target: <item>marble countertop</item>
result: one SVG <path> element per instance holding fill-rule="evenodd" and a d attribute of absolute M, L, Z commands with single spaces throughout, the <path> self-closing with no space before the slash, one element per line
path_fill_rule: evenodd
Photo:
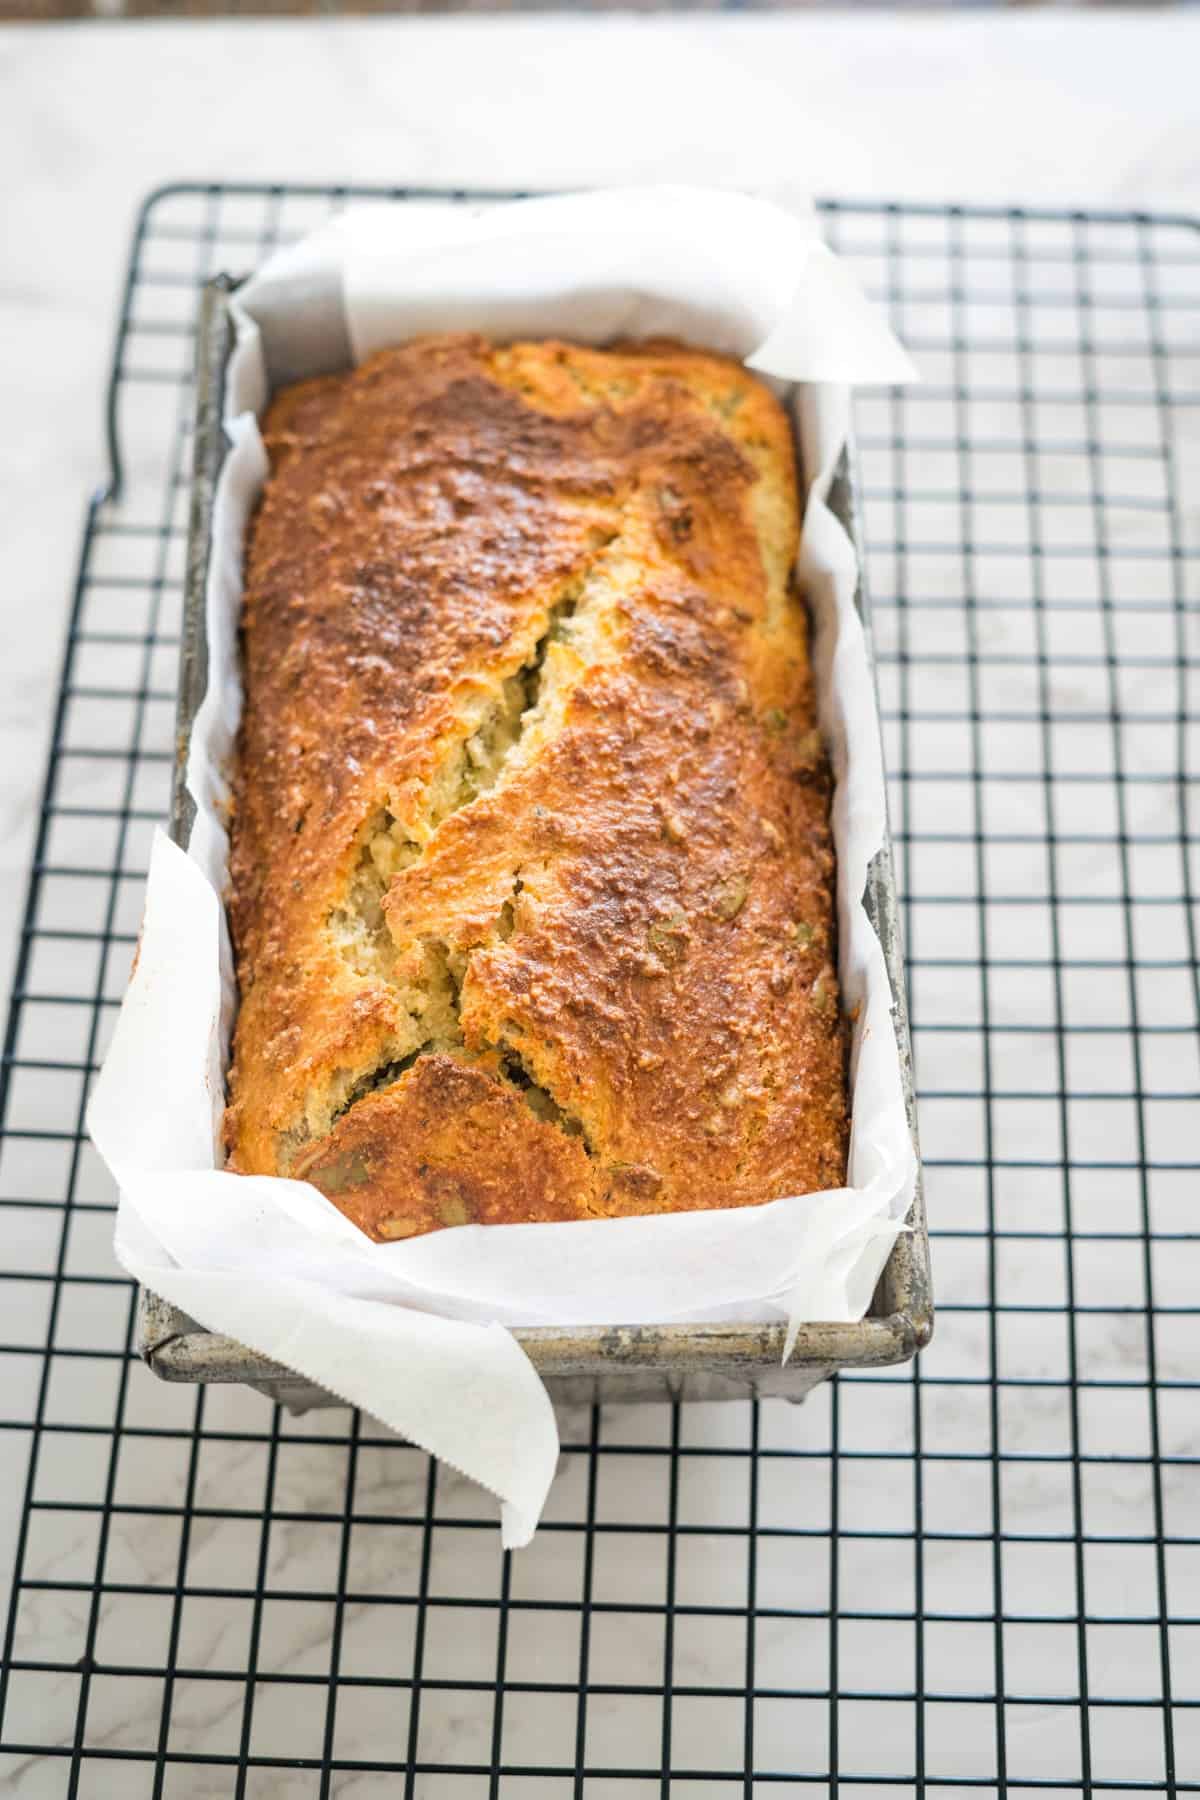
<path fill-rule="evenodd" d="M 805 13 L 791 16 L 539 17 L 72 25 L 5 29 L 0 35 L 0 245 L 0 353 L 3 606 L 0 610 L 0 980 L 6 988 L 33 832 L 66 614 L 85 500 L 103 473 L 102 397 L 135 206 L 150 188 L 173 179 L 205 177 L 533 185 L 672 178 L 872 197 L 1061 202 L 1187 209 L 1200 193 L 1200 135 L 1195 128 L 1194 71 L 1200 58 L 1200 14 L 1187 13 Z"/>
<path fill-rule="evenodd" d="M 988 1282 L 978 1168 L 985 1142 L 969 1054 L 943 1024 L 972 1018 L 968 969 L 978 945 L 953 936 L 962 908 L 941 907 L 914 977 L 935 1027 L 922 1049 L 923 1137 L 950 1230 L 936 1244 L 941 1322 L 917 1405 L 886 1379 L 820 1391 L 801 1409 L 764 1406 L 752 1489 L 746 1407 L 687 1407 L 678 1458 L 666 1407 L 630 1409 L 605 1427 L 604 1456 L 590 1475 L 590 1414 L 563 1418 L 565 1454 L 540 1538 L 513 1566 L 502 1755 L 514 1765 L 576 1756 L 577 1598 L 594 1514 L 596 1591 L 632 1610 L 591 1616 L 587 1757 L 592 1768 L 657 1767 L 665 1622 L 643 1599 L 665 1591 L 664 1520 L 682 1523 L 673 1569 L 677 1768 L 726 1770 L 725 1780 L 676 1782 L 688 1795 L 727 1793 L 747 1743 L 740 1693 L 751 1648 L 761 1688 L 824 1689 L 830 1633 L 822 1611 L 836 1565 L 844 1773 L 908 1768 L 913 1724 L 909 1704 L 865 1706 L 866 1690 L 900 1700 L 920 1678 L 941 1696 L 923 1712 L 929 1774 L 988 1787 L 994 1748 L 977 1697 L 1007 1678 L 1008 1774 L 1018 1780 L 1074 1777 L 1078 1724 L 1060 1696 L 1077 1653 L 1069 1448 L 1083 1454 L 1090 1693 L 1142 1695 L 1141 1711 L 1090 1711 L 1094 1768 L 1102 1777 L 1156 1786 L 1161 1749 L 1149 1618 L 1162 1601 L 1147 1544 L 1155 1529 L 1194 1530 L 1196 1430 L 1190 1392 L 1160 1394 L 1161 1496 L 1151 1492 L 1139 1299 L 1143 1274 L 1128 1114 L 1107 1094 L 1071 1108 L 1074 1154 L 1121 1157 L 1086 1186 L 1092 1241 L 1073 1249 L 1089 1303 L 1070 1345 L 1091 1385 L 1067 1395 L 1064 1267 L 1047 1226 L 1063 1203 L 1051 1157 L 1049 1034 L 997 1039 L 987 1143 L 1021 1179 L 991 1196 L 1004 1232 Z M 85 502 L 105 472 L 102 400 L 136 206 L 158 184 L 191 177 L 525 186 L 671 178 L 857 197 L 1102 205 L 1188 212 L 1200 205 L 1199 11 L 469 19 L 71 26 L 0 30 L 0 492 L 0 982 L 8 985 Z M 255 1796 L 292 1800 L 317 1790 L 287 1759 L 322 1755 L 323 1705 L 301 1706 L 268 1677 L 329 1668 L 337 1517 L 349 1493 L 344 1412 L 285 1419 L 269 1448 L 262 1396 L 242 1388 L 206 1390 L 200 1451 L 188 1474 L 196 1392 L 135 1372 L 109 1438 L 127 1324 L 103 1210 L 73 1218 L 38 1477 L 15 1650 L 59 1665 L 9 1707 L 29 1742 L 70 1742 L 94 1568 L 104 1568 L 86 1743 L 143 1757 L 128 1793 L 141 1791 L 169 1704 L 172 1755 L 233 1755 L 254 1699 Z M 405 1761 L 414 1608 L 389 1603 L 421 1582 L 421 1508 L 434 1505 L 423 1457 L 367 1423 L 358 1446 L 347 1584 L 361 1596 L 340 1618 L 336 1754 Z M 491 1748 L 497 1612 L 447 1600 L 501 1591 L 491 1498 L 439 1471 L 418 1758 L 484 1764 Z M 1167 1138 L 1162 1108 L 1153 1114 L 1156 1227 L 1180 1238 L 1157 1264 L 1157 1377 L 1182 1386 L 1195 1360 L 1184 1311 L 1196 1288 L 1181 1238 L 1194 1227 L 1182 1139 Z M 827 1732 L 826 1702 L 764 1698 L 754 1706 L 756 1768 L 815 1765 Z M 10 1266 L 53 1272 L 52 1211 L 10 1209 Z M 184 1542 L 176 1505 L 195 1505 L 174 1690 L 135 1672 L 162 1662 Z M 62 1794 L 66 1761 L 0 1756 L 0 1790 L 26 1800 Z M 913 1563 L 860 1529 L 882 1515 L 904 1536 L 920 1506 L 923 1666 L 915 1666 Z M 991 1664 L 998 1572 L 981 1537 L 1003 1475 L 1006 1678 Z M 32 1278 L 7 1298 L 17 1342 L 42 1343 L 49 1283 Z M 1144 1047 L 1147 1080 L 1177 1099 L 1190 1076 L 1179 1036 Z M 225 1800 L 228 1768 L 172 1764 L 171 1800 Z M 1070 1042 L 1071 1094 L 1116 1081 L 1122 1040 L 1104 1037 L 1102 1066 Z M 1200 1691 L 1200 1665 L 1176 1627 L 1180 1761 Z M 1137 703 L 1163 708 L 1170 641 L 1148 635 Z M 12 1432 L 9 1494 L 0 1494 L 0 1576 L 5 1575 L 27 1434 Z M 754 1578 L 772 1603 L 746 1632 L 744 1528 L 762 1527 Z M 13 1099 L 26 1124 L 55 1122 L 62 1093 L 30 1085 Z M 1068 996 L 1074 1025 L 1112 997 L 1083 964 Z M 265 1576 L 269 1591 L 253 1653 L 269 1679 L 245 1680 L 251 1594 Z M 1192 1563 L 1170 1564 L 1172 1613 L 1197 1614 Z M 923 880 L 973 882 L 929 835 Z M 820 1511 L 837 1468 L 839 1543 L 833 1565 Z M 34 1379 L 11 1375 L 8 1417 L 33 1416 Z M 1113 955 L 1099 911 L 1075 954 Z M 1006 981 L 1004 1018 L 1042 1018 L 1037 979 L 1027 1013 Z M 1012 648 L 1019 623 L 987 616 L 990 647 Z M 88 1536 L 106 1492 L 115 1503 L 104 1551 Z M 1090 700 L 1086 673 L 1074 670 L 1061 721 Z M 111 1764 L 91 1762 L 79 1793 L 109 1793 Z M 1019 713 L 999 767 L 1030 751 Z M 1022 892 L 1029 870 L 1008 860 L 988 873 Z M 1060 487 L 1093 476 L 1061 455 L 1052 475 Z M 565 1780 L 537 1778 L 506 1795 L 565 1793 Z M 59 1193 L 50 1162 L 33 1167 L 33 1192 Z M 933 727 L 927 754 L 970 757 Z M 35 1039 L 30 1055 L 81 1055 L 80 1047 Z M 990 1350 L 983 1321 L 997 1295 L 1005 1311 Z M 935 613 L 926 640 L 962 658 Z M 334 1793 L 392 1791 L 348 1773 Z M 587 1790 L 635 1795 L 651 1784 L 596 1781 Z M 1014 513 L 987 526 L 1025 544 Z M 990 1416 L 988 1379 L 1000 1366 L 1006 1383 Z M 1012 690 L 997 686 L 985 698 L 1004 718 Z M 914 1491 L 914 1417 L 925 1459 Z M 1013 950 L 993 923 L 992 954 Z M 1152 534 L 1149 512 L 1124 525 Z"/>

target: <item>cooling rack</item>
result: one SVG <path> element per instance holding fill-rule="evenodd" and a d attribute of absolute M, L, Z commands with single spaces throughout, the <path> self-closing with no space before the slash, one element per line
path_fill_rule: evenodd
<path fill-rule="evenodd" d="M 344 1410 L 291 1417 L 251 1390 L 160 1385 L 131 1355 L 135 1295 L 110 1258 L 113 1192 L 82 1132 L 85 1101 L 129 969 L 150 832 L 167 809 L 186 517 L 191 357 L 198 286 L 315 224 L 351 190 L 194 184 L 155 193 L 140 214 L 122 304 L 108 408 L 111 477 L 88 511 L 4 1054 L 0 1194 L 4 1248 L 1 1418 L 12 1584 L 0 1689 L 0 1790 L 21 1797 L 307 1800 L 336 1795 L 622 1800 L 814 1793 L 1200 1791 L 1200 1227 L 1197 765 L 1200 566 L 1200 234 L 1184 217 L 826 204 L 825 227 L 914 350 L 924 385 L 858 397 L 857 442 L 900 874 L 940 1317 L 936 1341 L 914 1367 L 844 1376 L 805 1402 L 577 1409 L 564 1416 L 562 1467 L 536 1544 L 502 1557 L 489 1501 L 420 1453 Z M 354 196 L 385 206 L 472 197 L 373 191 Z"/>

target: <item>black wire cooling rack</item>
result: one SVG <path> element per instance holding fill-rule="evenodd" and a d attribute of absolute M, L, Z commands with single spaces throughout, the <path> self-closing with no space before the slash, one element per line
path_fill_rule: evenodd
<path fill-rule="evenodd" d="M 128 971 L 150 831 L 167 807 L 186 506 L 191 358 L 198 284 L 316 223 L 348 190 L 196 185 L 155 194 L 140 219 L 122 307 L 110 399 L 112 480 L 88 513 L 3 1065 L 3 1426 L 14 1576 L 3 1673 L 0 1789 L 21 1798 L 392 1796 L 621 1800 L 816 1792 L 1200 1791 L 1200 1340 L 1198 846 L 1187 784 L 1199 750 L 1200 236 L 1194 221 L 1129 215 L 827 205 L 826 228 L 915 351 L 925 385 L 858 399 L 858 444 L 907 939 L 940 1316 L 936 1342 L 914 1368 L 843 1377 L 805 1402 L 583 1409 L 565 1417 L 562 1467 L 535 1545 L 502 1557 L 489 1500 L 429 1459 L 341 1409 L 292 1418 L 249 1390 L 159 1385 L 130 1354 L 135 1297 L 110 1258 L 113 1193 L 83 1135 L 84 1102 Z"/>

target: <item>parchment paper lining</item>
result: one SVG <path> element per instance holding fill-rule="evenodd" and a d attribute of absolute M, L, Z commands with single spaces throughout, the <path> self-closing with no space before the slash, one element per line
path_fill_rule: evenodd
<path fill-rule="evenodd" d="M 296 1369 L 483 1482 L 501 1498 L 505 1544 L 528 1542 L 556 1463 L 553 1411 L 534 1371 L 505 1326 L 860 1319 L 912 1198 L 914 1172 L 883 952 L 861 902 L 868 864 L 885 840 L 885 795 L 873 685 L 854 599 L 856 556 L 824 499 L 847 433 L 850 382 L 890 383 L 912 374 L 904 353 L 816 234 L 813 219 L 733 194 L 661 188 L 616 191 L 486 208 L 353 210 L 272 260 L 239 292 L 226 421 L 231 447 L 217 489 L 207 601 L 209 687 L 193 725 L 187 781 L 198 810 L 187 855 L 160 834 L 154 843 L 139 960 L 88 1115 L 93 1138 L 121 1187 L 117 1252 L 135 1277 L 206 1325 Z M 256 417 L 276 384 L 338 367 L 423 331 L 451 329 L 590 341 L 665 333 L 741 357 L 785 394 L 795 419 L 808 489 L 800 571 L 812 610 L 821 720 L 834 762 L 841 984 L 853 1023 L 850 1186 L 744 1209 L 562 1225 L 464 1227 L 397 1244 L 373 1245 L 308 1184 L 221 1172 L 218 1128 L 235 985 L 221 902 L 228 849 L 222 818 L 240 701 L 237 643 L 242 542 L 267 466 Z"/>

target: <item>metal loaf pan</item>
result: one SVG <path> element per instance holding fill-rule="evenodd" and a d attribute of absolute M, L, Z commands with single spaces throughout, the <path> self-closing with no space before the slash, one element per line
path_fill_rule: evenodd
<path fill-rule="evenodd" d="M 860 1323 L 805 1324 L 786 1367 L 782 1364 L 783 1326 L 687 1325 L 518 1329 L 515 1334 L 557 1402 L 741 1398 L 754 1394 L 799 1400 L 838 1369 L 882 1366 L 909 1360 L 930 1338 L 933 1320 L 926 1225 L 919 1174 L 908 1234 L 899 1236 L 880 1279 L 869 1314 Z M 192 721 L 206 687 L 205 592 L 216 481 L 227 449 L 222 423 L 225 374 L 234 336 L 227 300 L 235 283 L 221 276 L 203 294 L 198 335 L 194 472 L 185 581 L 176 763 L 170 827 L 173 840 L 186 848 L 195 811 L 183 785 Z M 200 1325 L 179 1310 L 143 1290 L 139 1315 L 138 1348 L 151 1369 L 166 1381 L 247 1383 L 296 1409 L 343 1403 L 301 1376 Z M 895 1000 L 894 1017 L 914 1149 L 918 1149 L 909 1034 L 895 883 L 889 842 L 871 865 L 865 901 L 880 935 Z M 851 536 L 856 536 L 850 459 L 842 458 L 829 503 Z M 862 589 L 856 601 L 867 626 Z"/>

